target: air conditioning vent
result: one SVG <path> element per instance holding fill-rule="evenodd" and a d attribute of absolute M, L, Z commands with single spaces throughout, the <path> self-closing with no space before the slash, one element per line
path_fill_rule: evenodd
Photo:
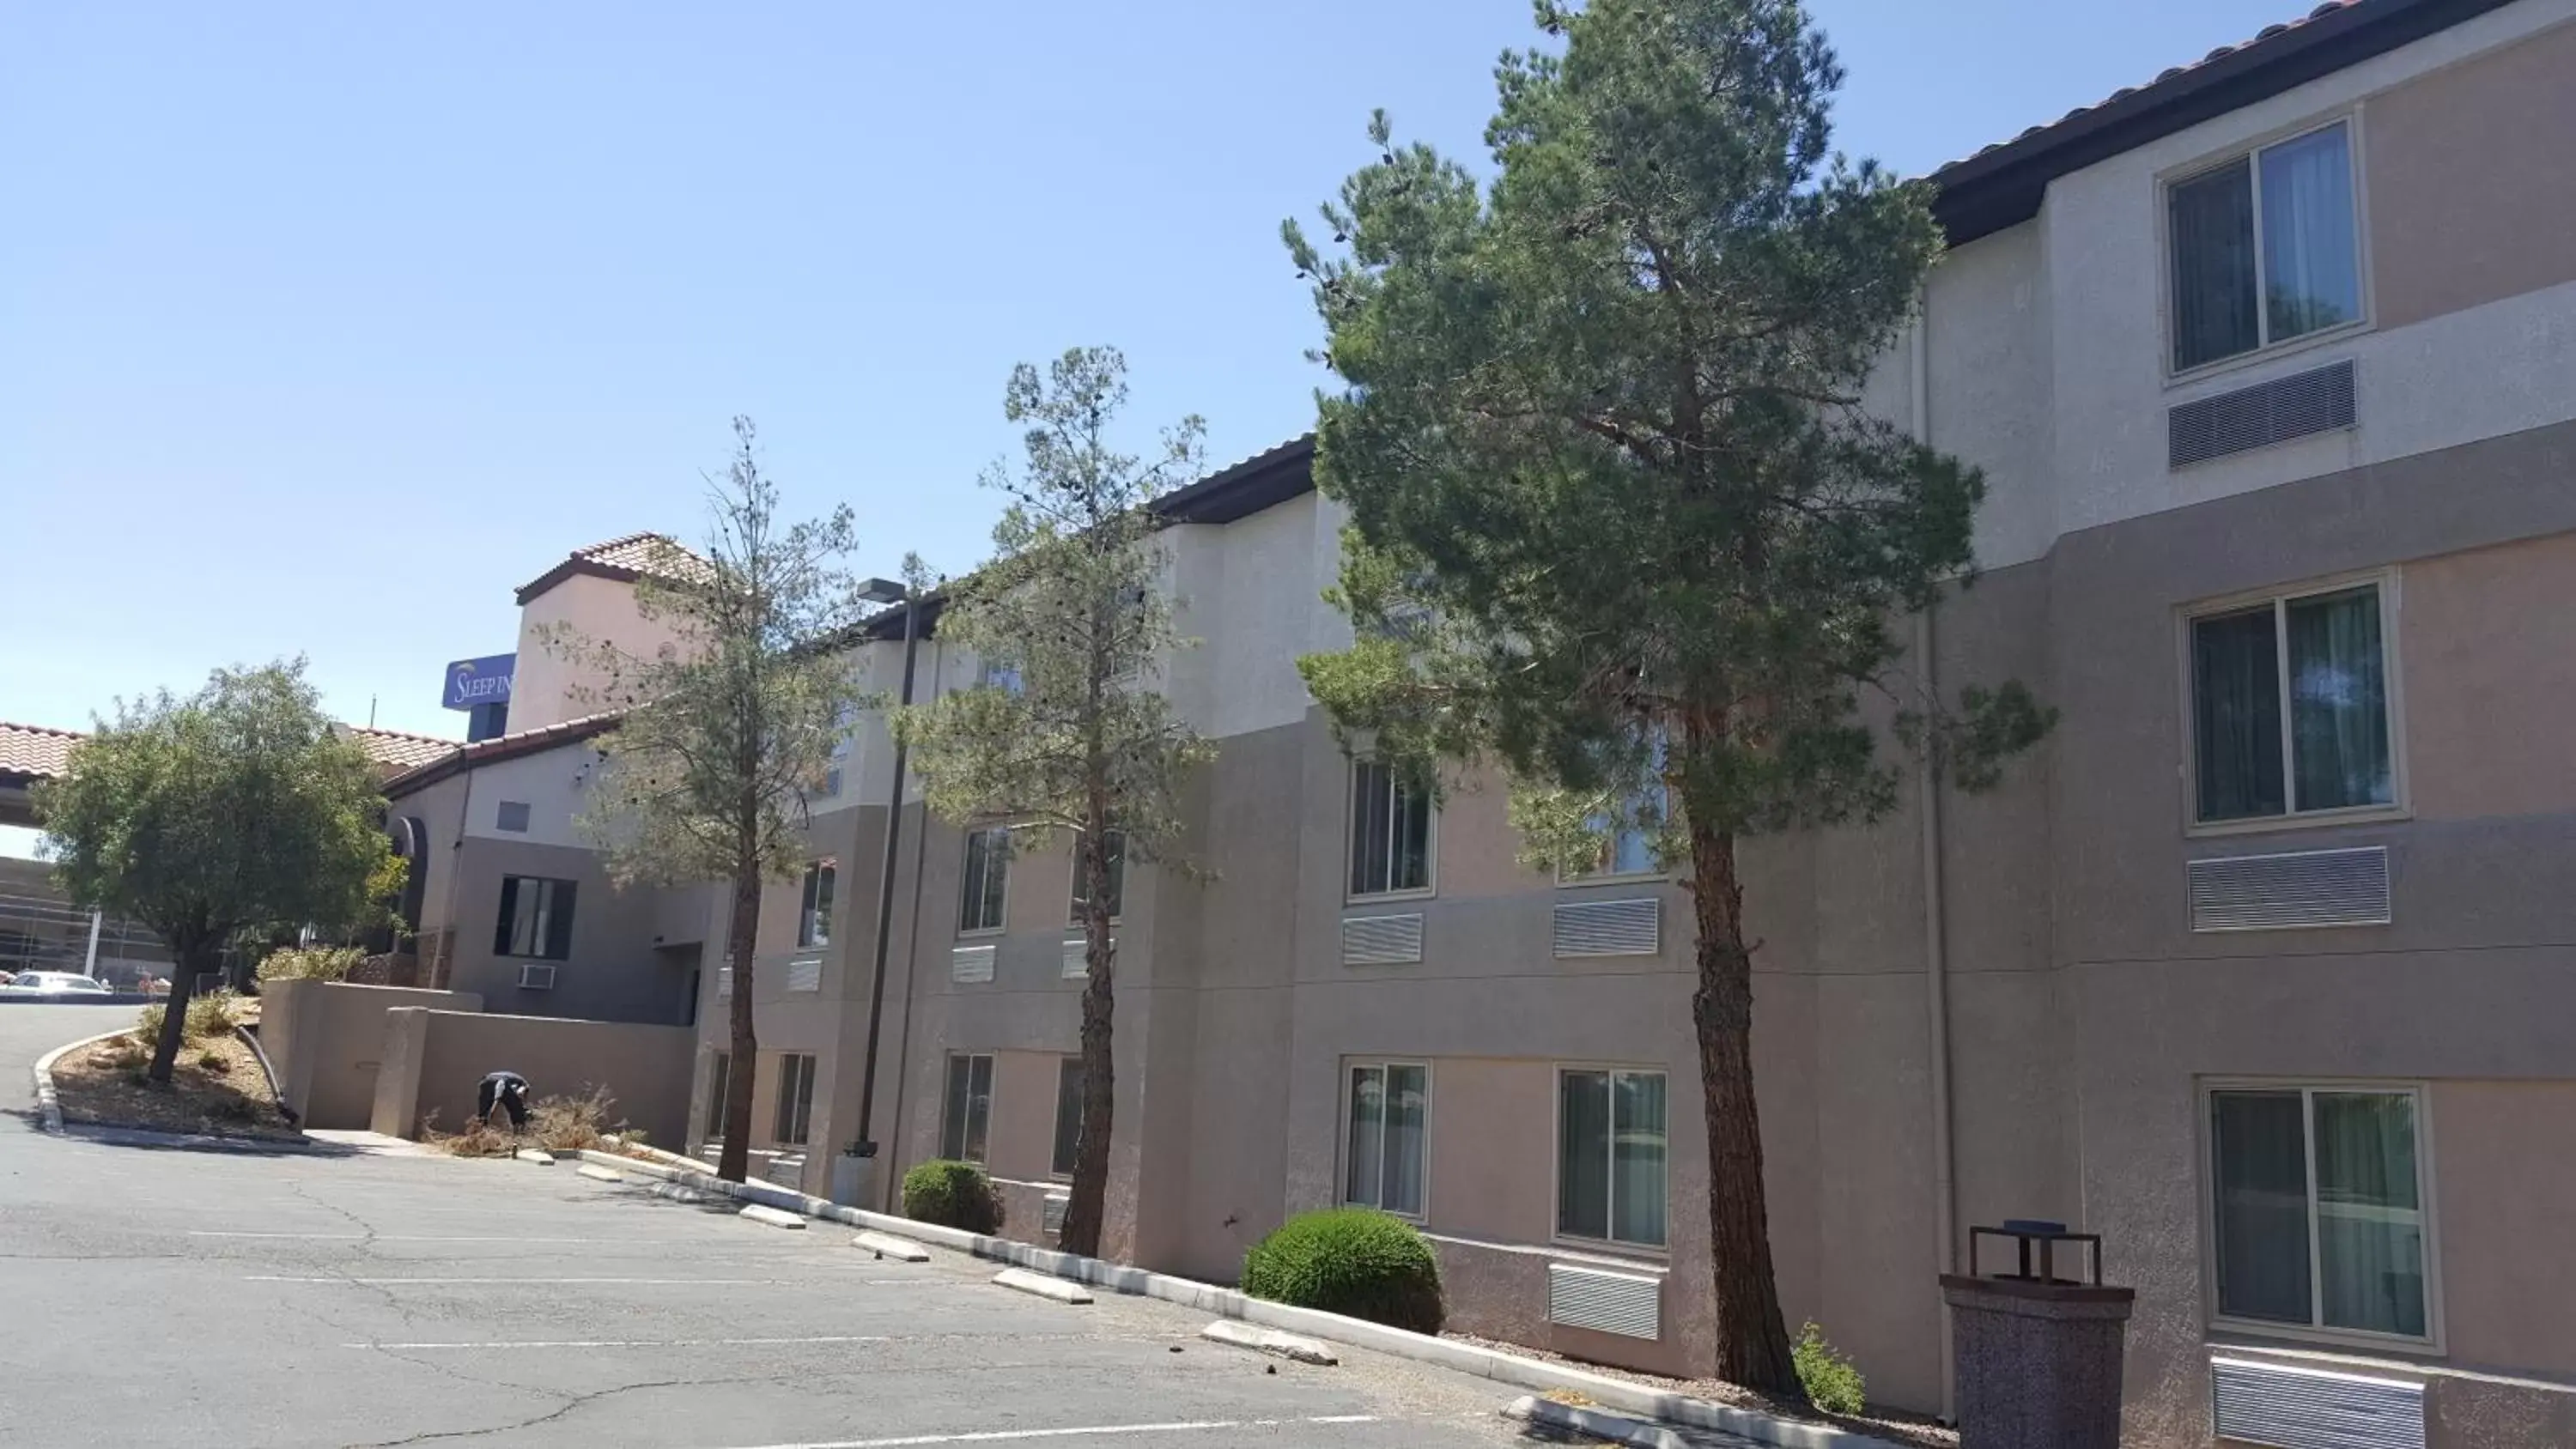
<path fill-rule="evenodd" d="M 763 1177 L 773 1185 L 800 1191 L 806 1159 L 801 1155 L 780 1154 L 769 1159 L 763 1167 Z"/>
<path fill-rule="evenodd" d="M 2392 918 L 2387 848 L 2374 846 L 2362 848 L 2192 860 L 2187 867 L 2192 931 L 2209 932 L 2389 924 Z"/>
<path fill-rule="evenodd" d="M 1067 938 L 1062 947 L 1061 975 L 1063 979 L 1086 979 L 1088 974 L 1087 939 L 1079 934 Z M 1113 965 L 1117 939 L 1113 934 L 1108 943 L 1113 953 Z"/>
<path fill-rule="evenodd" d="M 2211 1360 L 2213 1431 L 2220 1438 L 2276 1449 L 2425 1449 L 2424 1387 L 2402 1381 L 2252 1361 L 2219 1358 Z"/>
<path fill-rule="evenodd" d="M 1566 903 L 1553 908 L 1553 955 L 1560 958 L 1627 955 L 1651 955 L 1660 952 L 1660 899 L 1651 897 L 1625 900 Z"/>
<path fill-rule="evenodd" d="M 729 999 L 734 993 L 734 972 L 732 966 L 728 965 L 718 969 L 718 999 Z"/>
<path fill-rule="evenodd" d="M 520 968 L 518 984 L 521 989 L 536 990 L 553 990 L 556 983 L 557 966 L 551 963 L 523 963 Z"/>
<path fill-rule="evenodd" d="M 2313 434 L 2355 425 L 2355 363 L 2348 360 L 2177 405 L 2169 410 L 2169 469 L 2175 469 Z"/>
<path fill-rule="evenodd" d="M 808 957 L 792 958 L 787 962 L 785 989 L 789 992 L 819 992 L 822 961 L 819 956 Z"/>
<path fill-rule="evenodd" d="M 1415 963 L 1422 959 L 1423 917 L 1418 912 L 1410 914 L 1347 918 L 1342 923 L 1342 963 L 1347 966 Z"/>
<path fill-rule="evenodd" d="M 1549 1322 L 1648 1340 L 1659 1339 L 1660 1277 L 1616 1272 L 1551 1262 L 1549 1266 Z"/>
<path fill-rule="evenodd" d="M 985 983 L 994 979 L 997 946 L 990 944 L 969 946 L 959 946 L 952 949 L 952 981 L 960 983 Z"/>
<path fill-rule="evenodd" d="M 1044 1197 L 1042 1203 L 1042 1230 L 1049 1235 L 1060 1234 L 1069 1203 L 1069 1196 L 1051 1194 Z"/>

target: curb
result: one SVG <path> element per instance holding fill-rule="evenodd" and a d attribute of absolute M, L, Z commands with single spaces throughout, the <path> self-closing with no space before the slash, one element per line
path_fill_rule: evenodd
<path fill-rule="evenodd" d="M 56 1061 L 75 1050 L 128 1034 L 122 1029 L 63 1045 L 39 1058 L 32 1067 L 40 1130 L 59 1136 L 68 1136 L 51 1068 Z"/>
<path fill-rule="evenodd" d="M 1085 1305 L 1094 1302 L 1094 1296 L 1077 1284 L 1066 1280 L 1017 1268 L 1005 1268 L 991 1280 L 995 1284 L 1069 1305 Z"/>
<path fill-rule="evenodd" d="M 577 1168 L 577 1174 L 582 1177 L 606 1183 L 621 1183 L 626 1179 L 620 1171 L 585 1162 Z"/>
<path fill-rule="evenodd" d="M 803 1215 L 756 1203 L 751 1203 L 743 1206 L 737 1215 L 744 1220 L 776 1228 L 802 1230 L 807 1227 L 807 1220 Z"/>
<path fill-rule="evenodd" d="M 854 1249 L 872 1251 L 880 1257 L 905 1262 L 919 1263 L 929 1261 L 930 1253 L 918 1245 L 901 1238 L 870 1231 L 863 1231 L 854 1236 L 851 1245 Z"/>
<path fill-rule="evenodd" d="M 1524 1396 L 1501 1410 L 1505 1417 L 1639 1449 L 1690 1449 L 1687 1441 L 1677 1433 L 1637 1419 L 1567 1405 L 1534 1396 Z"/>
<path fill-rule="evenodd" d="M 1339 1359 L 1322 1340 L 1252 1326 L 1228 1319 L 1220 1319 L 1207 1324 L 1201 1331 L 1201 1337 L 1216 1342 L 1319 1366 L 1335 1366 Z"/>
<path fill-rule="evenodd" d="M 668 1189 L 748 1200 L 822 1219 L 884 1232 L 1127 1295 L 1151 1297 L 1213 1314 L 1426 1363 L 1533 1391 L 1572 1389 L 1607 1409 L 1693 1428 L 1718 1430 L 1782 1449 L 1901 1449 L 1890 1441 L 1842 1429 L 1704 1401 L 1629 1381 L 1348 1317 L 1248 1297 L 1236 1290 L 837 1204 L 761 1183 L 729 1183 L 706 1173 L 584 1150 L 580 1159 L 663 1179 L 651 1190 L 659 1197 Z"/>

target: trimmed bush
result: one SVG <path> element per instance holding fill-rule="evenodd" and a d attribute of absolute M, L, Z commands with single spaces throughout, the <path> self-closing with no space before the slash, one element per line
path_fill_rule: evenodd
<path fill-rule="evenodd" d="M 1437 1261 L 1428 1241 L 1408 1222 L 1372 1208 L 1337 1208 L 1306 1213 L 1293 1218 L 1248 1250 L 1240 1287 L 1250 1296 L 1359 1318 L 1421 1333 L 1438 1333 L 1445 1315 Z"/>
<path fill-rule="evenodd" d="M 192 997 L 188 1005 L 183 1030 L 183 1042 L 196 1043 L 230 1034 L 235 1023 L 234 996 L 230 992 L 214 991 Z M 132 1035 L 148 1048 L 157 1042 L 166 1016 L 165 1004 L 153 1004 L 142 1009 Z"/>
<path fill-rule="evenodd" d="M 1819 1325 L 1808 1320 L 1793 1348 L 1793 1365 L 1810 1403 L 1817 1409 L 1836 1414 L 1857 1415 L 1865 1408 L 1865 1379 L 1848 1356 L 1838 1352 L 1823 1336 Z"/>
<path fill-rule="evenodd" d="M 272 952 L 259 963 L 256 975 L 261 981 L 306 979 L 333 982 L 345 981 L 353 970 L 365 959 L 363 951 L 355 947 L 285 948 Z"/>
<path fill-rule="evenodd" d="M 951 1160 L 929 1160 L 909 1169 L 903 1181 L 904 1215 L 917 1221 L 988 1235 L 999 1233 L 1004 1213 L 999 1195 L 982 1169 L 974 1164 Z"/>

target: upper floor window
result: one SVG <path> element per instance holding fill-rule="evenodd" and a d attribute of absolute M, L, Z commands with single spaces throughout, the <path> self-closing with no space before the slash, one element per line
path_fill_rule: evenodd
<path fill-rule="evenodd" d="M 574 881 L 532 877 L 504 876 L 494 942 L 495 955 L 564 961 L 569 955 L 576 885 Z"/>
<path fill-rule="evenodd" d="M 1107 913 L 1113 924 L 1123 915 L 1124 833 L 1115 829 L 1105 832 L 1107 844 Z M 1083 919 L 1087 902 L 1087 872 L 1078 843 L 1074 856 L 1070 918 L 1079 925 Z"/>
<path fill-rule="evenodd" d="M 825 859 L 810 863 L 803 878 L 797 940 L 798 947 L 821 947 L 829 944 L 830 924 L 836 886 L 837 864 L 835 860 Z"/>
<path fill-rule="evenodd" d="M 2426 1196 L 2419 1139 L 2419 1094 L 2411 1089 L 2347 1089 L 2284 1086 L 2209 1092 L 2215 1308 L 2222 1319 L 2420 1338 L 2428 1338 Z"/>
<path fill-rule="evenodd" d="M 834 719 L 834 737 L 820 791 L 821 797 L 834 798 L 840 796 L 845 786 L 848 761 L 853 753 L 858 712 L 854 706 L 843 705 L 836 711 Z"/>
<path fill-rule="evenodd" d="M 1432 801 L 1428 789 L 1402 780 L 1391 766 L 1377 761 L 1353 761 L 1352 774 L 1349 894 L 1353 897 L 1430 890 Z"/>
<path fill-rule="evenodd" d="M 1024 687 L 1022 672 L 1018 666 L 989 659 L 980 659 L 978 663 L 975 688 L 996 688 L 1013 695 L 1022 694 Z"/>
<path fill-rule="evenodd" d="M 1655 854 L 1655 842 L 1669 811 L 1669 788 L 1664 779 L 1667 762 L 1667 735 L 1657 726 L 1648 738 L 1650 783 L 1616 801 L 1610 809 L 1592 818 L 1590 823 L 1600 836 L 1599 855 L 1588 864 L 1563 870 L 1561 879 L 1571 881 L 1600 876 L 1648 875 L 1663 869 Z"/>
<path fill-rule="evenodd" d="M 496 814 L 496 828 L 501 831 L 515 833 L 528 833 L 531 823 L 531 807 L 528 802 L 503 800 L 498 803 Z"/>
<path fill-rule="evenodd" d="M 2166 197 L 2170 231 L 2174 371 L 2181 371 L 2359 320 L 2361 296 L 2349 127 L 2340 122 L 2241 156 L 2168 185 Z"/>
<path fill-rule="evenodd" d="M 2396 800 L 2382 586 L 2375 583 L 2280 598 L 2194 617 L 2189 624 L 2196 819 L 2208 823 L 2385 806 Z"/>
<path fill-rule="evenodd" d="M 1009 833 L 1005 826 L 993 826 L 969 831 L 966 835 L 959 933 L 993 932 L 1003 929 L 1006 920 L 1004 910 L 1009 858 Z"/>

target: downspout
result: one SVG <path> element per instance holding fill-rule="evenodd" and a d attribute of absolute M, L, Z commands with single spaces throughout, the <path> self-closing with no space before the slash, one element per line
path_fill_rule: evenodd
<path fill-rule="evenodd" d="M 461 873 L 461 851 L 470 827 L 472 789 L 477 771 L 468 764 L 462 771 L 465 783 L 456 837 L 452 844 L 443 911 L 445 918 L 438 961 L 434 963 L 428 985 L 434 989 L 445 990 L 452 975 L 452 964 L 456 954 L 458 923 L 454 915 L 458 879 Z"/>
<path fill-rule="evenodd" d="M 1918 795 L 1921 841 L 1932 1134 L 1939 1271 L 1946 1275 L 1958 1270 L 1950 1046 L 1940 770 L 1931 750 L 1924 750 L 1918 764 Z M 1910 333 L 1911 430 L 1917 442 L 1929 445 L 1928 298 Z M 1914 644 L 1920 681 L 1928 706 L 1937 706 L 1934 604 L 1917 613 Z M 1943 1423 L 1956 1424 L 1955 1346 L 1950 1312 L 1945 1303 L 1941 1311 L 1940 1362 Z"/>

